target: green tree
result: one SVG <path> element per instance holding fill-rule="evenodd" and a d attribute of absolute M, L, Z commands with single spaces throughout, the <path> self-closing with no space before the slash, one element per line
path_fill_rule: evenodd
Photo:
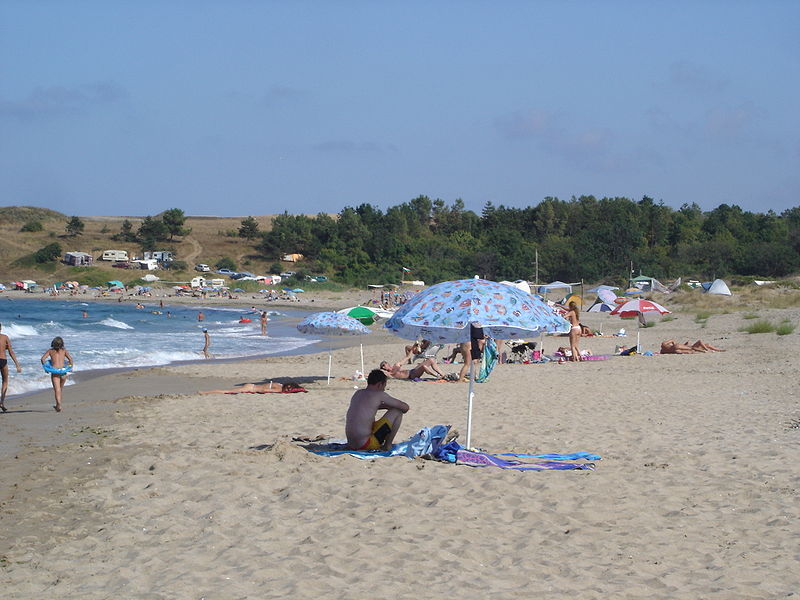
<path fill-rule="evenodd" d="M 251 240 L 258 238 L 260 234 L 258 222 L 251 216 L 249 216 L 242 220 L 238 233 L 239 237 L 245 238 Z"/>
<path fill-rule="evenodd" d="M 132 228 L 132 224 L 129 220 L 125 219 L 121 226 L 120 236 L 122 237 L 122 241 L 132 242 L 136 241 L 136 234 Z"/>
<path fill-rule="evenodd" d="M 235 262 L 231 258 L 227 257 L 223 257 L 218 260 L 215 264 L 216 269 L 228 269 L 233 271 L 237 270 L 237 266 Z"/>
<path fill-rule="evenodd" d="M 60 244 L 54 242 L 38 250 L 34 254 L 35 263 L 42 264 L 55 261 L 61 257 L 62 251 Z"/>
<path fill-rule="evenodd" d="M 67 235 L 71 237 L 74 237 L 83 233 L 85 226 L 84 222 L 77 216 L 73 216 L 68 222 L 65 228 Z"/>
<path fill-rule="evenodd" d="M 22 232 L 38 232 L 44 230 L 41 222 L 37 220 L 32 220 L 25 223 L 20 230 Z"/>
<path fill-rule="evenodd" d="M 163 221 L 147 215 L 144 219 L 137 232 L 137 238 L 141 245 L 143 250 L 154 250 L 157 243 L 168 239 L 169 233 L 167 227 Z"/>
<path fill-rule="evenodd" d="M 186 218 L 183 210 L 176 208 L 166 210 L 162 214 L 161 219 L 168 233 L 169 239 L 171 241 L 175 235 L 182 236 L 188 235 L 192 230 L 188 228 L 184 228 Z"/>

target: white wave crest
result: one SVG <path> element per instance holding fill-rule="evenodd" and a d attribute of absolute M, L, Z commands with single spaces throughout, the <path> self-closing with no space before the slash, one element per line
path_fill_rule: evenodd
<path fill-rule="evenodd" d="M 110 327 L 129 330 L 134 329 L 134 328 L 126 323 L 114 319 L 110 317 L 100 320 L 100 324 Z"/>
<path fill-rule="evenodd" d="M 30 337 L 39 335 L 34 326 L 22 325 L 11 323 L 3 326 L 2 332 L 12 338 Z"/>

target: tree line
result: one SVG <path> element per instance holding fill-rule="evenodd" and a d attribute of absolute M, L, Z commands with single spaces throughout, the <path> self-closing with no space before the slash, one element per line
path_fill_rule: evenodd
<path fill-rule="evenodd" d="M 697 204 L 685 204 L 676 210 L 646 196 L 637 202 L 624 197 L 600 198 L 582 196 L 565 201 L 548 197 L 535 206 L 516 208 L 486 204 L 480 216 L 466 208 L 460 199 L 449 204 L 422 196 L 383 211 L 369 204 L 345 208 L 334 218 L 324 213 L 313 217 L 285 213 L 276 217 L 268 233 L 253 231 L 251 217 L 242 222 L 241 237 L 259 240 L 256 247 L 266 260 L 275 260 L 286 253 L 302 253 L 309 271 L 322 272 L 350 284 L 398 282 L 405 267 L 412 278 L 433 282 L 479 275 L 489 279 L 534 279 L 537 262 L 539 280 L 627 282 L 631 263 L 636 271 L 664 280 L 685 276 L 703 278 L 741 276 L 780 278 L 796 272 L 800 266 L 800 206 L 781 212 L 754 213 L 724 204 L 704 213 Z"/>

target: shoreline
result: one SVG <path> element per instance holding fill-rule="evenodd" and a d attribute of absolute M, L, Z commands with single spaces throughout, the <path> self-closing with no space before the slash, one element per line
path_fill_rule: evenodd
<path fill-rule="evenodd" d="M 115 303 L 120 301 L 121 296 L 124 303 L 132 303 L 141 302 L 146 305 L 150 303 L 162 301 L 166 304 L 185 305 L 199 305 L 206 302 L 209 306 L 219 305 L 228 306 L 233 308 L 255 306 L 267 309 L 272 306 L 302 310 L 317 311 L 339 310 L 351 306 L 359 305 L 370 297 L 371 291 L 354 289 L 342 291 L 316 291 L 306 292 L 297 295 L 299 301 L 294 302 L 287 300 L 266 300 L 258 293 L 245 293 L 233 298 L 210 296 L 205 298 L 173 295 L 168 293 L 168 288 L 155 288 L 151 296 L 128 293 L 105 296 L 86 293 L 75 295 L 64 293 L 55 296 L 42 292 L 31 293 L 19 290 L 6 290 L 0 293 L 0 303 L 4 298 L 42 300 Z"/>
<path fill-rule="evenodd" d="M 272 356 L 288 356 L 300 354 L 311 354 L 358 344 L 374 344 L 375 334 L 379 332 L 375 329 L 371 335 L 363 336 L 342 336 L 329 339 L 324 338 L 312 343 L 274 353 L 217 358 L 213 357 L 174 361 L 163 365 L 159 364 L 84 370 L 71 375 L 72 384 L 66 387 L 70 388 L 95 378 L 135 370 L 156 368 L 172 365 L 176 366 L 192 364 L 228 363 L 262 359 Z M 195 306 L 198 310 L 219 308 L 243 309 L 254 305 L 249 299 L 205 298 L 163 296 L 144 297 L 133 295 L 124 297 L 123 303 L 130 304 L 140 302 L 148 308 L 152 305 L 158 306 L 159 301 L 165 301 L 164 309 L 171 305 Z M 286 309 L 309 312 L 337 310 L 351 305 L 356 296 L 351 292 L 343 294 L 337 302 L 328 297 L 329 305 L 315 304 L 318 298 L 314 297 L 303 303 L 284 301 L 271 301 L 257 307 L 266 310 Z M 41 293 L 30 293 L 14 290 L 5 299 L 31 301 L 35 300 L 64 301 L 79 304 L 93 302 L 108 304 L 118 303 L 120 299 L 111 297 L 88 297 L 84 295 L 71 296 L 67 295 L 52 296 Z M 38 393 L 44 390 L 32 390 L 15 394 L 11 389 L 5 404 Z M 0 308 L 4 298 L 0 295 Z"/>

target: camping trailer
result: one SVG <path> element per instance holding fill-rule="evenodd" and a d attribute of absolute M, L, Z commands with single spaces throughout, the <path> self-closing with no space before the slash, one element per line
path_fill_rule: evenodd
<path fill-rule="evenodd" d="M 148 251 L 144 252 L 144 260 L 155 260 L 161 263 L 167 263 L 173 261 L 174 257 L 173 252 L 167 251 L 161 250 L 163 251 Z"/>
<path fill-rule="evenodd" d="M 93 258 L 89 253 L 73 251 L 74 252 L 66 252 L 64 256 L 63 262 L 68 265 L 75 266 L 89 266 L 93 264 Z"/>
<path fill-rule="evenodd" d="M 129 259 L 127 251 L 123 250 L 105 250 L 102 255 L 101 260 L 106 261 L 128 261 Z"/>

